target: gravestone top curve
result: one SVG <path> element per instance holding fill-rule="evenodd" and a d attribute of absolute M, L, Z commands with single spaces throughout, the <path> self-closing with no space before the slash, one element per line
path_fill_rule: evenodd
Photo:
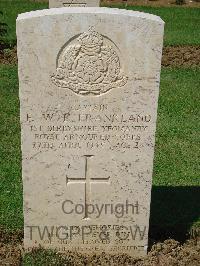
<path fill-rule="evenodd" d="M 139 18 L 150 20 L 162 23 L 164 24 L 164 21 L 158 16 L 151 14 L 137 11 L 125 10 L 115 8 L 97 7 L 70 7 L 62 7 L 64 8 L 48 9 L 40 10 L 28 12 L 23 13 L 18 15 L 17 20 L 18 21 L 25 19 L 46 16 L 56 15 L 69 13 L 73 14 L 86 13 L 84 14 L 90 13 L 107 14 L 120 15 L 133 16 Z"/>

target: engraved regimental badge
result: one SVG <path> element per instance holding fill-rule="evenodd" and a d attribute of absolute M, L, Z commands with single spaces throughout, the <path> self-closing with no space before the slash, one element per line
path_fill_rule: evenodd
<path fill-rule="evenodd" d="M 127 78 L 122 71 L 117 49 L 114 44 L 99 33 L 95 32 L 91 27 L 88 31 L 81 34 L 76 39 L 69 43 L 65 47 L 59 54 L 56 72 L 51 78 L 54 84 L 59 87 L 69 89 L 80 95 L 100 95 L 114 88 L 124 86 L 127 82 Z"/>

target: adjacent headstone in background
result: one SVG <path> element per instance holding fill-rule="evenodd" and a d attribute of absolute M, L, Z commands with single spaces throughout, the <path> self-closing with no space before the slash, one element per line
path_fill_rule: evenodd
<path fill-rule="evenodd" d="M 154 149 L 162 47 L 164 23 L 159 17 L 145 13 L 103 8 L 72 8 L 68 9 L 54 9 L 32 12 L 19 15 L 17 22 L 18 53 L 21 112 L 23 172 L 25 233 L 24 240 L 26 249 L 41 245 L 46 248 L 56 248 L 60 250 L 71 250 L 87 253 L 99 253 L 103 251 L 110 253 L 125 253 L 135 256 L 144 256 L 147 250 Z"/>
<path fill-rule="evenodd" d="M 99 7 L 100 3 L 100 0 L 49 0 L 49 8 L 53 8 L 68 7 Z"/>

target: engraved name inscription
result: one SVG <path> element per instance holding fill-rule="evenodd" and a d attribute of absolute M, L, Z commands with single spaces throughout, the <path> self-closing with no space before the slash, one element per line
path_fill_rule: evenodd
<path fill-rule="evenodd" d="M 78 2 L 75 0 L 71 0 L 63 2 L 63 6 L 66 7 L 85 7 L 86 5 L 86 1 L 82 1 Z"/>
<path fill-rule="evenodd" d="M 85 7 L 86 5 L 86 3 L 70 3 L 72 4 L 67 3 L 63 3 L 63 6 L 66 7 Z"/>
<path fill-rule="evenodd" d="M 37 124 L 33 114 L 27 114 L 26 119 L 28 123 L 32 140 L 32 147 L 37 150 L 48 149 L 87 149 L 93 150 L 96 149 L 101 149 L 107 147 L 107 149 L 117 151 L 121 149 L 125 150 L 138 149 L 141 147 L 141 141 L 144 141 L 144 135 L 148 131 L 149 125 L 151 122 L 151 115 L 147 113 L 120 114 L 112 113 L 104 113 L 106 107 L 100 105 L 96 112 L 93 109 L 92 113 L 85 113 L 83 109 L 77 112 L 75 107 L 74 111 L 63 110 L 59 110 L 51 108 L 45 111 L 40 114 L 41 123 Z M 98 112 L 100 108 L 102 111 Z"/>

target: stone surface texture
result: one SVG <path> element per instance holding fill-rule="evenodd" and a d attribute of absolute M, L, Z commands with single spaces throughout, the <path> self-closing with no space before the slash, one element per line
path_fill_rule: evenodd
<path fill-rule="evenodd" d="M 100 0 L 49 0 L 49 8 L 53 8 L 68 7 L 99 7 L 100 3 Z"/>
<path fill-rule="evenodd" d="M 21 14 L 17 20 L 17 39 L 19 70 L 18 68 L 20 92 L 23 188 L 24 192 L 25 245 L 26 249 L 41 245 L 46 248 L 55 248 L 61 251 L 70 250 L 86 253 L 125 253 L 135 256 L 144 256 L 147 250 L 153 163 L 162 48 L 164 22 L 158 17 L 148 14 L 123 10 L 103 8 L 86 8 L 65 8 L 44 10 Z"/>

